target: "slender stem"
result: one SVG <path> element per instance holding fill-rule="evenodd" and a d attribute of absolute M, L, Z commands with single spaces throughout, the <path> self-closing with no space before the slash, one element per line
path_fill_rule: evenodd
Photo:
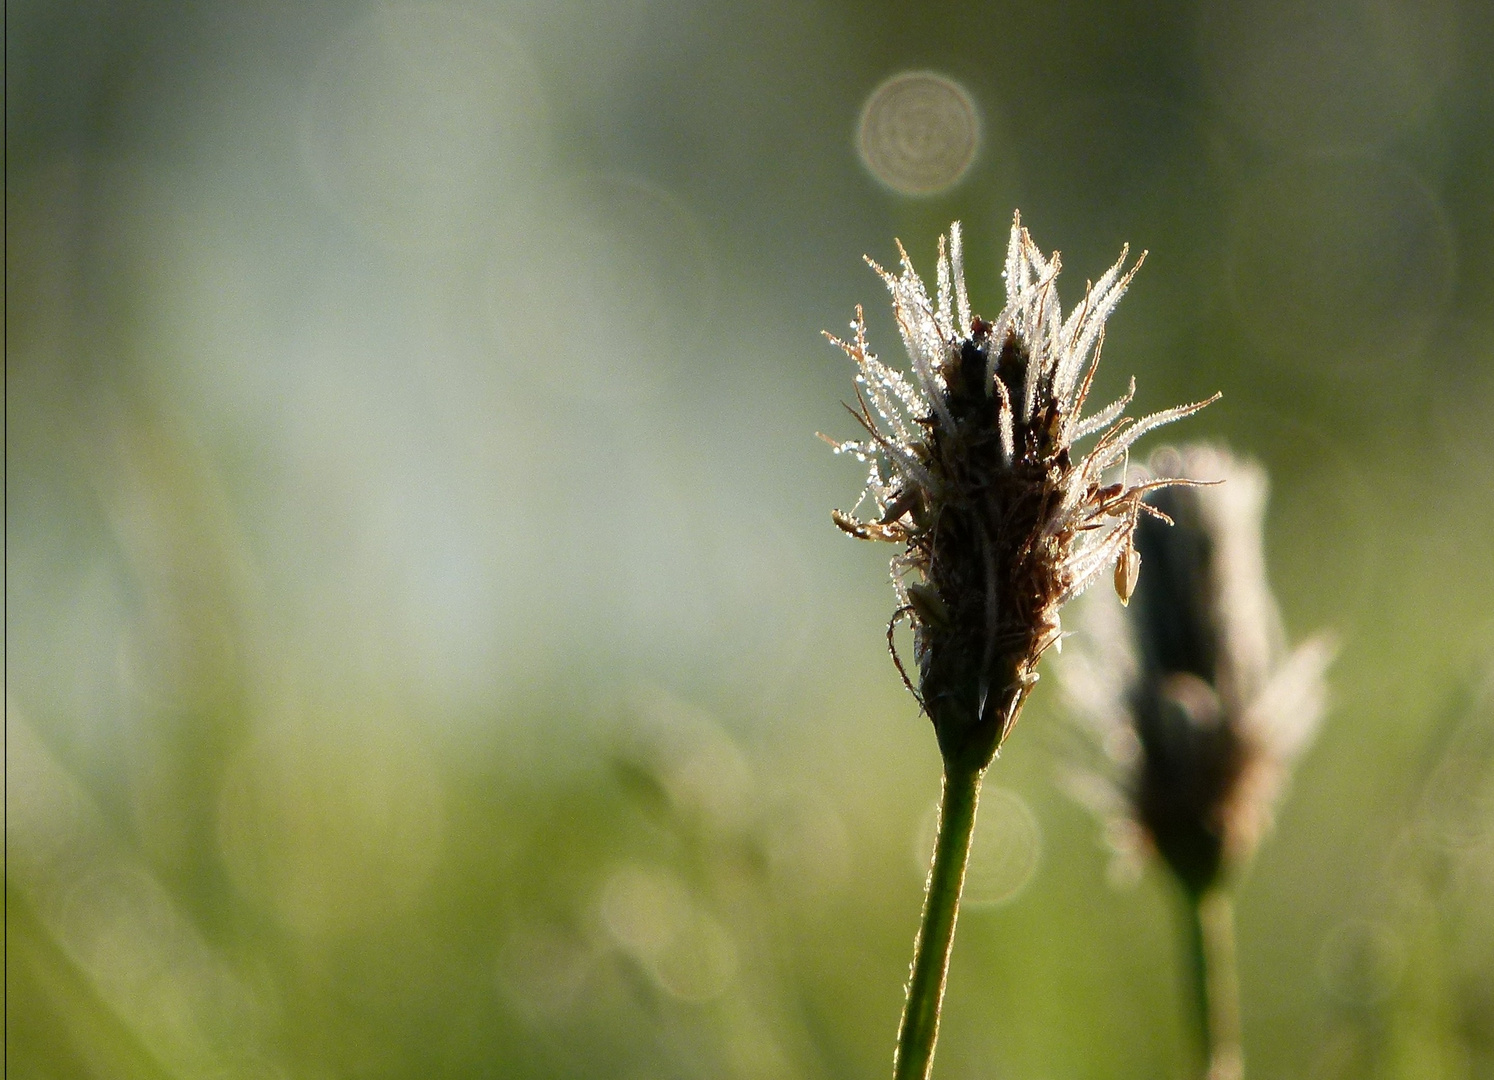
<path fill-rule="evenodd" d="M 1239 985 L 1236 955 L 1233 898 L 1227 889 L 1219 887 L 1188 897 L 1190 954 L 1198 1023 L 1206 1062 L 1206 1080 L 1243 1080 L 1243 1056 Z"/>
<path fill-rule="evenodd" d="M 982 771 L 946 763 L 936 843 L 926 889 L 926 897 L 912 963 L 906 1003 L 902 1017 L 894 1063 L 894 1080 L 926 1080 L 930 1074 L 958 909 L 975 822 Z"/>
<path fill-rule="evenodd" d="M 1212 1042 L 1210 1016 L 1211 1011 L 1208 990 L 1208 967 L 1202 920 L 1200 913 L 1200 897 L 1189 890 L 1184 895 L 1183 926 L 1187 940 L 1187 977 L 1192 1008 L 1189 1016 L 1197 1040 L 1199 1052 L 1205 1064 L 1205 1072 L 1212 1053 Z"/>

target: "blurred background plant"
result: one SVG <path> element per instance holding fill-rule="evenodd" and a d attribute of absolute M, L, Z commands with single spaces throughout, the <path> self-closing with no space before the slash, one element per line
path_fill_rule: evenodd
<path fill-rule="evenodd" d="M 1146 570 L 1126 610 L 1099 593 L 1085 602 L 1083 631 L 1063 662 L 1064 689 L 1087 736 L 1087 750 L 1067 771 L 1071 791 L 1099 815 L 1117 856 L 1111 874 L 1122 880 L 1139 877 L 1148 856 L 1171 875 L 1181 901 L 1184 978 L 1209 1080 L 1239 1080 L 1243 1064 L 1234 898 L 1242 875 L 1266 832 L 1296 761 L 1314 740 L 1328 699 L 1324 675 L 1335 648 L 1323 634 L 1289 648 L 1263 556 L 1268 481 L 1261 467 L 1215 446 L 1195 444 L 1155 452 L 1140 476 L 1186 478 L 1200 483 L 1155 490 L 1148 501 L 1166 516 L 1137 523 L 1135 550 Z"/>
<path fill-rule="evenodd" d="M 865 1076 L 885 1072 L 921 887 L 938 755 L 882 653 L 881 552 L 845 542 L 823 517 L 857 478 L 813 437 L 844 393 L 844 362 L 818 338 L 868 293 L 861 252 L 886 257 L 894 233 L 925 263 L 943 225 L 964 221 L 972 293 L 998 297 L 1001 242 L 1016 205 L 1073 267 L 1105 266 L 1125 240 L 1152 253 L 1109 340 L 1097 401 L 1137 374 L 1142 411 L 1226 391 L 1189 429 L 1261 460 L 1274 481 L 1267 553 L 1291 638 L 1325 625 L 1338 634 L 1334 717 L 1306 757 L 1238 903 L 1246 1051 L 1253 1077 L 1488 1077 L 1494 1069 L 1487 698 L 1477 695 L 1494 658 L 1494 218 L 1494 13 L 1474 0 L 948 6 L 935 12 L 866 4 L 436 3 L 8 4 L 6 40 L 7 1065 L 17 1076 Z M 992 888 L 963 918 L 938 1066 L 946 1077 L 1187 1076 L 1194 1066 L 1176 1011 L 1164 890 L 1111 891 L 1090 821 L 1052 783 L 1059 701 L 1041 684 L 983 812 L 975 853 Z M 897 340 L 888 315 L 871 310 L 873 340 Z M 917 93 L 874 103 L 906 71 Z"/>

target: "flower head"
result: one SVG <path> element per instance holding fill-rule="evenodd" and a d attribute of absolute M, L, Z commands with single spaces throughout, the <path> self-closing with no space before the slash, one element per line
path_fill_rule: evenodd
<path fill-rule="evenodd" d="M 1109 831 L 1125 855 L 1140 839 L 1153 849 L 1189 891 L 1199 896 L 1247 859 L 1263 834 L 1292 763 L 1310 741 L 1326 704 L 1324 673 L 1334 650 L 1323 634 L 1290 651 L 1266 578 L 1262 538 L 1267 479 L 1261 467 L 1208 445 L 1154 454 L 1151 469 L 1211 484 L 1153 492 L 1146 500 L 1176 521 L 1170 530 L 1142 520 L 1133 541 L 1149 568 L 1127 612 L 1098 601 L 1086 606 L 1084 641 L 1064 659 L 1065 690 L 1111 760 L 1107 773 L 1088 776 L 1078 793 L 1117 825 Z"/>
<path fill-rule="evenodd" d="M 891 568 L 899 606 L 888 631 L 902 617 L 912 624 L 921 702 L 931 717 L 945 759 L 984 767 L 1009 731 L 1036 677 L 1038 660 L 1060 636 L 1059 608 L 1112 568 L 1123 600 L 1134 590 L 1139 564 L 1133 540 L 1141 513 L 1166 517 L 1143 501 L 1143 494 L 1182 480 L 1127 481 L 1125 466 L 1130 446 L 1144 433 L 1203 408 L 1207 401 L 1136 418 L 1122 416 L 1135 390 L 1086 419 L 1082 413 L 1099 360 L 1106 322 L 1141 262 L 1125 270 L 1126 251 L 1066 317 L 1060 307 L 1056 286 L 1060 257 L 1045 258 L 1015 218 L 1005 265 L 1007 304 L 990 322 L 971 313 L 958 223 L 940 243 L 936 298 L 931 298 L 899 244 L 901 271 L 896 275 L 868 260 L 887 285 L 911 366 L 908 376 L 883 363 L 869 350 L 859 307 L 850 342 L 832 338 L 858 365 L 856 417 L 866 438 L 830 443 L 870 465 L 861 505 L 870 499 L 876 511 L 865 518 L 835 510 L 835 523 L 852 536 L 903 545 Z M 1076 456 L 1076 443 L 1097 436 L 1087 453 Z"/>

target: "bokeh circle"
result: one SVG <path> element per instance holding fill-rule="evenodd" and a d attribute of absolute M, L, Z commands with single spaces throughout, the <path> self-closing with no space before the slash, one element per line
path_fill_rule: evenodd
<path fill-rule="evenodd" d="M 1031 881 L 1040 863 L 1042 840 L 1041 827 L 1034 813 L 1020 794 L 1008 788 L 988 785 L 981 795 L 962 894 L 962 903 L 967 908 L 995 907 L 1016 899 Z M 930 807 L 921 821 L 914 852 L 920 872 L 927 872 L 935 842 L 938 820 L 938 804 Z"/>
<path fill-rule="evenodd" d="M 1236 311 L 1245 328 L 1263 349 L 1310 378 L 1365 378 L 1379 385 L 1385 377 L 1415 375 L 1417 358 L 1448 303 L 1454 278 L 1455 252 L 1453 235 L 1438 200 L 1411 170 L 1398 164 L 1370 158 L 1328 162 L 1297 162 L 1273 170 L 1250 184 L 1236 210 L 1229 263 L 1229 285 Z"/>
<path fill-rule="evenodd" d="M 401 249 L 445 250 L 477 242 L 499 223 L 517 220 L 544 187 L 549 144 L 548 110 L 540 79 L 525 50 L 498 23 L 463 8 L 434 3 L 382 8 L 351 26 L 328 46 L 311 77 L 303 118 L 302 139 L 305 163 L 322 192 L 357 228 L 374 240 Z"/>
<path fill-rule="evenodd" d="M 858 127 L 858 148 L 863 163 L 878 180 L 903 195 L 929 195 L 945 191 L 959 182 L 973 163 L 980 143 L 981 127 L 978 109 L 968 92 L 955 81 L 934 72 L 917 71 L 898 74 L 880 84 L 870 95 L 862 111 Z"/>

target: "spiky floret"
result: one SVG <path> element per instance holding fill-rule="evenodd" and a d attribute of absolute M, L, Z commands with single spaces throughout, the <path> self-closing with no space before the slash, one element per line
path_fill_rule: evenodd
<path fill-rule="evenodd" d="M 1127 252 L 1088 290 L 1082 303 L 1065 317 L 1057 297 L 1058 254 L 1045 258 L 1016 217 L 1004 266 L 1008 302 L 992 322 L 972 314 L 966 287 L 959 223 L 939 243 L 936 298 L 931 298 L 899 243 L 900 273 L 894 274 L 867 260 L 887 284 L 912 371 L 907 377 L 870 352 L 859 306 L 849 342 L 831 337 L 857 364 L 857 406 L 851 409 L 867 437 L 830 444 L 870 465 L 867 484 L 857 510 L 870 498 L 877 510 L 870 518 L 834 511 L 835 524 L 854 537 L 903 544 L 891 567 L 899 606 L 888 629 L 903 617 L 912 624 L 921 703 L 930 714 L 945 758 L 984 767 L 1005 737 L 1037 676 L 1039 658 L 1060 635 L 1059 608 L 1113 567 L 1119 595 L 1128 599 L 1140 564 L 1131 540 L 1141 512 L 1159 513 L 1142 501 L 1145 492 L 1186 480 L 1127 481 L 1125 466 L 1131 445 L 1146 432 L 1197 411 L 1215 398 L 1136 419 L 1122 415 L 1135 390 L 1088 418 L 1081 417 L 1103 346 L 1104 324 L 1142 262 L 1125 269 Z M 1097 434 L 1095 445 L 1076 461 L 1074 444 Z"/>

